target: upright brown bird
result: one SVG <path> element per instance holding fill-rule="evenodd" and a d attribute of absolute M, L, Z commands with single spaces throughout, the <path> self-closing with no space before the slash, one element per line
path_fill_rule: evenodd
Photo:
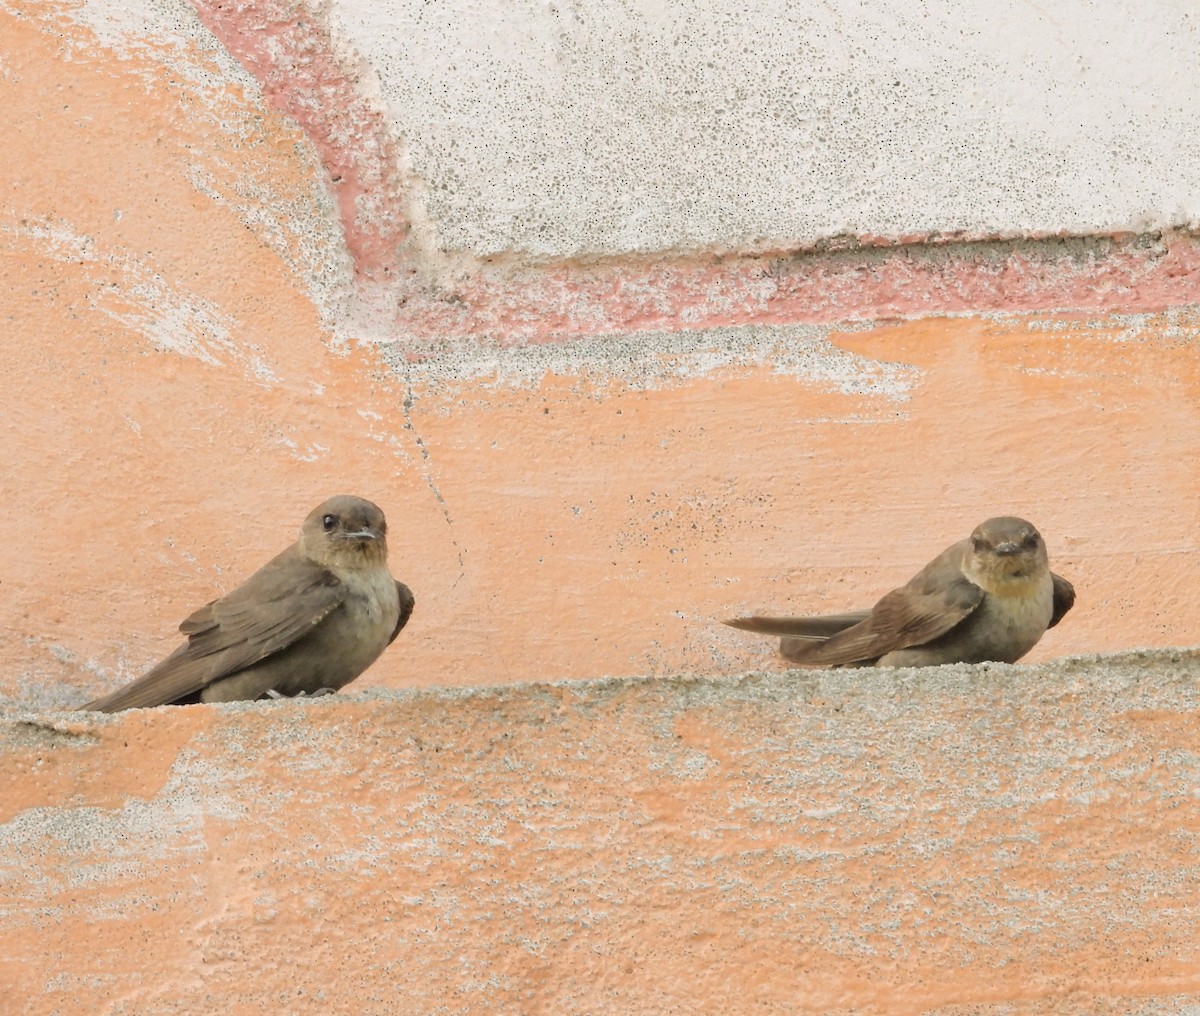
<path fill-rule="evenodd" d="M 358 677 L 390 645 L 411 615 L 415 599 L 408 587 L 392 578 L 387 566 L 386 523 L 382 510 L 368 500 L 345 495 L 328 498 L 305 518 L 299 540 L 265 565 L 238 588 L 196 611 L 179 626 L 188 641 L 138 680 L 80 708 L 111 713 L 133 707 L 285 697 L 336 690 Z"/>
<path fill-rule="evenodd" d="M 951 545 L 902 587 L 885 595 L 871 610 L 817 617 L 746 617 L 724 622 L 739 629 L 781 636 L 780 653 L 789 660 L 809 666 L 924 666 L 960 662 L 1015 662 L 1037 643 L 1046 630 L 1059 622 L 1075 601 L 1072 583 L 1050 571 L 1045 543 L 1031 523 L 1015 517 L 996 517 L 983 522 L 967 539 Z"/>

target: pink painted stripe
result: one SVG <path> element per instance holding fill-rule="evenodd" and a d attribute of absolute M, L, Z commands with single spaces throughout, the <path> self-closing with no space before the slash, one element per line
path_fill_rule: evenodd
<path fill-rule="evenodd" d="M 375 283 L 404 274 L 404 244 L 410 232 L 398 151 L 381 111 L 358 91 L 359 75 L 370 72 L 367 67 L 345 68 L 336 59 L 329 27 L 322 16 L 297 0 L 192 0 L 202 22 L 258 81 L 269 103 L 294 118 L 313 142 L 325 168 L 340 211 L 346 242 L 361 281 Z"/>
<path fill-rule="evenodd" d="M 502 341 L 536 342 L 616 331 L 675 330 L 727 325 L 813 323 L 917 317 L 933 314 L 1062 310 L 1147 312 L 1200 303 L 1200 242 L 1189 236 L 1170 236 L 1150 248 L 1141 237 L 1078 241 L 1068 253 L 1056 242 L 958 244 L 948 251 L 931 245 L 865 252 L 715 259 L 665 258 L 653 265 L 624 260 L 600 266 L 568 266 L 501 274 L 482 269 L 454 294 L 455 302 L 411 301 L 404 309 L 403 326 L 418 334 L 486 334 Z"/>

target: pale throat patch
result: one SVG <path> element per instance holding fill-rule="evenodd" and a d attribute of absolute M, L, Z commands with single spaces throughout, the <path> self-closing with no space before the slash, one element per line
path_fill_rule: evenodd
<path fill-rule="evenodd" d="M 1031 595 L 1046 583 L 1047 577 L 1046 565 L 1040 561 L 1033 572 L 1019 575 L 997 574 L 995 570 L 980 568 L 975 557 L 970 556 L 964 571 L 969 579 L 990 594 L 1002 597 L 1025 597 Z"/>

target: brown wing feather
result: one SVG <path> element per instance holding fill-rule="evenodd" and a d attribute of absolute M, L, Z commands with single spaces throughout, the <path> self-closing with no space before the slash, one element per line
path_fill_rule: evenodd
<path fill-rule="evenodd" d="M 977 608 L 983 597 L 983 591 L 962 574 L 961 563 L 966 544 L 959 542 L 936 558 L 904 586 L 887 594 L 878 602 L 864 621 L 810 646 L 790 644 L 788 658 L 810 665 L 833 666 L 872 662 L 892 651 L 925 644 L 947 633 Z"/>
<path fill-rule="evenodd" d="M 415 597 L 408 586 L 396 580 L 396 584 L 399 600 L 399 616 L 395 627 L 389 640 L 389 645 L 393 642 L 412 614 L 415 604 Z"/>
<path fill-rule="evenodd" d="M 1054 627 L 1072 607 L 1075 601 L 1075 591 L 1073 585 L 1066 579 L 1052 572 L 1053 590 L 1053 609 L 1048 628 Z"/>
<path fill-rule="evenodd" d="M 292 547 L 272 560 L 238 588 L 193 613 L 179 626 L 189 641 L 136 681 L 81 708 L 107 712 L 172 703 L 197 693 L 215 681 L 251 666 L 302 638 L 342 604 L 343 591 L 339 580 L 329 571 L 312 562 Z"/>

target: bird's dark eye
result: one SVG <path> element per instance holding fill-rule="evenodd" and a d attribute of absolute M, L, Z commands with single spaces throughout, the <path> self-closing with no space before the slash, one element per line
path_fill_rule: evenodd
<path fill-rule="evenodd" d="M 328 514 L 323 517 L 322 521 L 323 527 L 326 532 L 330 532 L 336 527 L 337 519 L 334 515 Z"/>
<path fill-rule="evenodd" d="M 977 552 L 981 553 L 991 548 L 990 547 L 986 540 L 976 537 L 972 539 L 973 549 Z"/>
<path fill-rule="evenodd" d="M 1038 544 L 1038 540 L 1039 538 L 1037 533 L 1031 533 L 1024 538 L 1024 545 L 1031 548 L 1035 548 Z"/>

